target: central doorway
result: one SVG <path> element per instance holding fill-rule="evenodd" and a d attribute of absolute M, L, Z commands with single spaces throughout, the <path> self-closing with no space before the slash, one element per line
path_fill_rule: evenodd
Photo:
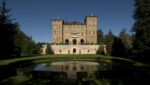
<path fill-rule="evenodd" d="M 74 53 L 76 53 L 76 49 L 74 47 L 73 52 Z"/>

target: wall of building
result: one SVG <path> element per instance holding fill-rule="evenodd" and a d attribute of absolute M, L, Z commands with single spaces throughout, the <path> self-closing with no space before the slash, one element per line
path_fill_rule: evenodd
<path fill-rule="evenodd" d="M 52 43 L 61 43 L 63 40 L 63 35 L 62 37 L 63 33 L 62 35 L 63 32 L 62 25 L 63 27 L 62 22 L 63 24 L 63 20 L 59 19 L 54 19 L 52 22 Z"/>
<path fill-rule="evenodd" d="M 85 18 L 85 22 L 65 22 L 61 19 L 53 19 L 52 22 L 52 43 L 65 43 L 66 40 L 69 40 L 70 44 L 73 44 L 73 40 L 76 40 L 78 45 L 79 43 L 80 45 L 80 41 L 83 40 L 85 44 L 86 43 L 97 43 L 97 16 L 88 16 Z M 76 37 L 73 36 L 75 35 Z"/>
<path fill-rule="evenodd" d="M 87 42 L 92 43 L 97 43 L 97 16 L 87 16 L 86 19 L 87 35 Z"/>
<path fill-rule="evenodd" d="M 68 39 L 71 45 L 72 43 L 73 45 L 73 40 L 76 39 L 77 40 L 77 44 L 80 44 L 81 39 L 83 39 L 86 44 L 86 25 L 63 25 L 63 40 L 64 44 L 67 38 Z M 73 35 L 76 34 L 75 36 Z"/>
<path fill-rule="evenodd" d="M 100 45 L 51 45 L 52 49 L 53 50 L 55 54 L 96 54 L 97 51 Z"/>

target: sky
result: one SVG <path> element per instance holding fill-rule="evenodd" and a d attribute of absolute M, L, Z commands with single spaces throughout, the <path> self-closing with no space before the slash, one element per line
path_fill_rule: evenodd
<path fill-rule="evenodd" d="M 6 0 L 7 2 L 7 8 L 11 9 L 11 12 L 10 10 L 9 15 L 11 15 L 11 18 L 15 18 L 17 19 L 13 22 L 18 22 L 20 26 L 20 29 L 29 36 L 32 36 L 32 39 L 36 41 L 37 42 L 49 42 L 49 44 L 52 40 L 52 27 L 51 20 L 58 17 L 64 20 L 65 21 L 76 21 L 83 22 L 86 16 L 93 14 L 97 16 L 98 16 L 98 29 L 100 29 L 106 34 L 111 30 L 116 36 L 119 35 L 120 31 L 124 28 L 128 29 L 127 30 L 127 32 L 131 33 L 130 31 L 134 23 L 133 15 L 134 13 L 134 0 Z M 0 5 L 2 2 L 2 0 L 0 1 Z"/>

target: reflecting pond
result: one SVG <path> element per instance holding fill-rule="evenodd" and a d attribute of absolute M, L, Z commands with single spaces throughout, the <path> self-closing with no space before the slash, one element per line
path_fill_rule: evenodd
<path fill-rule="evenodd" d="M 33 64 L 33 61 L 24 61 L 20 62 L 12 63 L 9 65 L 0 67 L 0 80 L 0 85 L 149 85 L 149 80 L 150 72 L 149 68 L 135 66 L 134 63 L 129 62 L 125 61 L 105 59 L 99 59 L 95 60 L 83 60 L 85 61 L 78 60 L 64 61 L 56 60 L 58 61 L 49 60 L 45 60 L 35 61 Z"/>

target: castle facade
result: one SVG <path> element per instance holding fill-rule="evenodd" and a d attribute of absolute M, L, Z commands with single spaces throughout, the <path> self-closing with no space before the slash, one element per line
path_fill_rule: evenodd
<path fill-rule="evenodd" d="M 85 22 L 65 22 L 61 19 L 53 19 L 52 22 L 52 43 L 62 43 L 76 45 L 80 45 L 86 43 L 97 43 L 97 16 L 86 16 L 85 20 L 83 21 Z"/>
<path fill-rule="evenodd" d="M 97 51 L 100 46 L 101 45 L 96 45 L 97 41 L 97 16 L 86 16 L 84 22 L 79 22 L 73 21 L 75 22 L 63 22 L 65 21 L 59 18 L 55 19 L 52 19 L 52 41 L 53 45 L 51 45 L 52 51 L 53 49 L 54 54 L 96 54 Z M 106 51 L 105 45 L 104 47 L 104 51 Z"/>

